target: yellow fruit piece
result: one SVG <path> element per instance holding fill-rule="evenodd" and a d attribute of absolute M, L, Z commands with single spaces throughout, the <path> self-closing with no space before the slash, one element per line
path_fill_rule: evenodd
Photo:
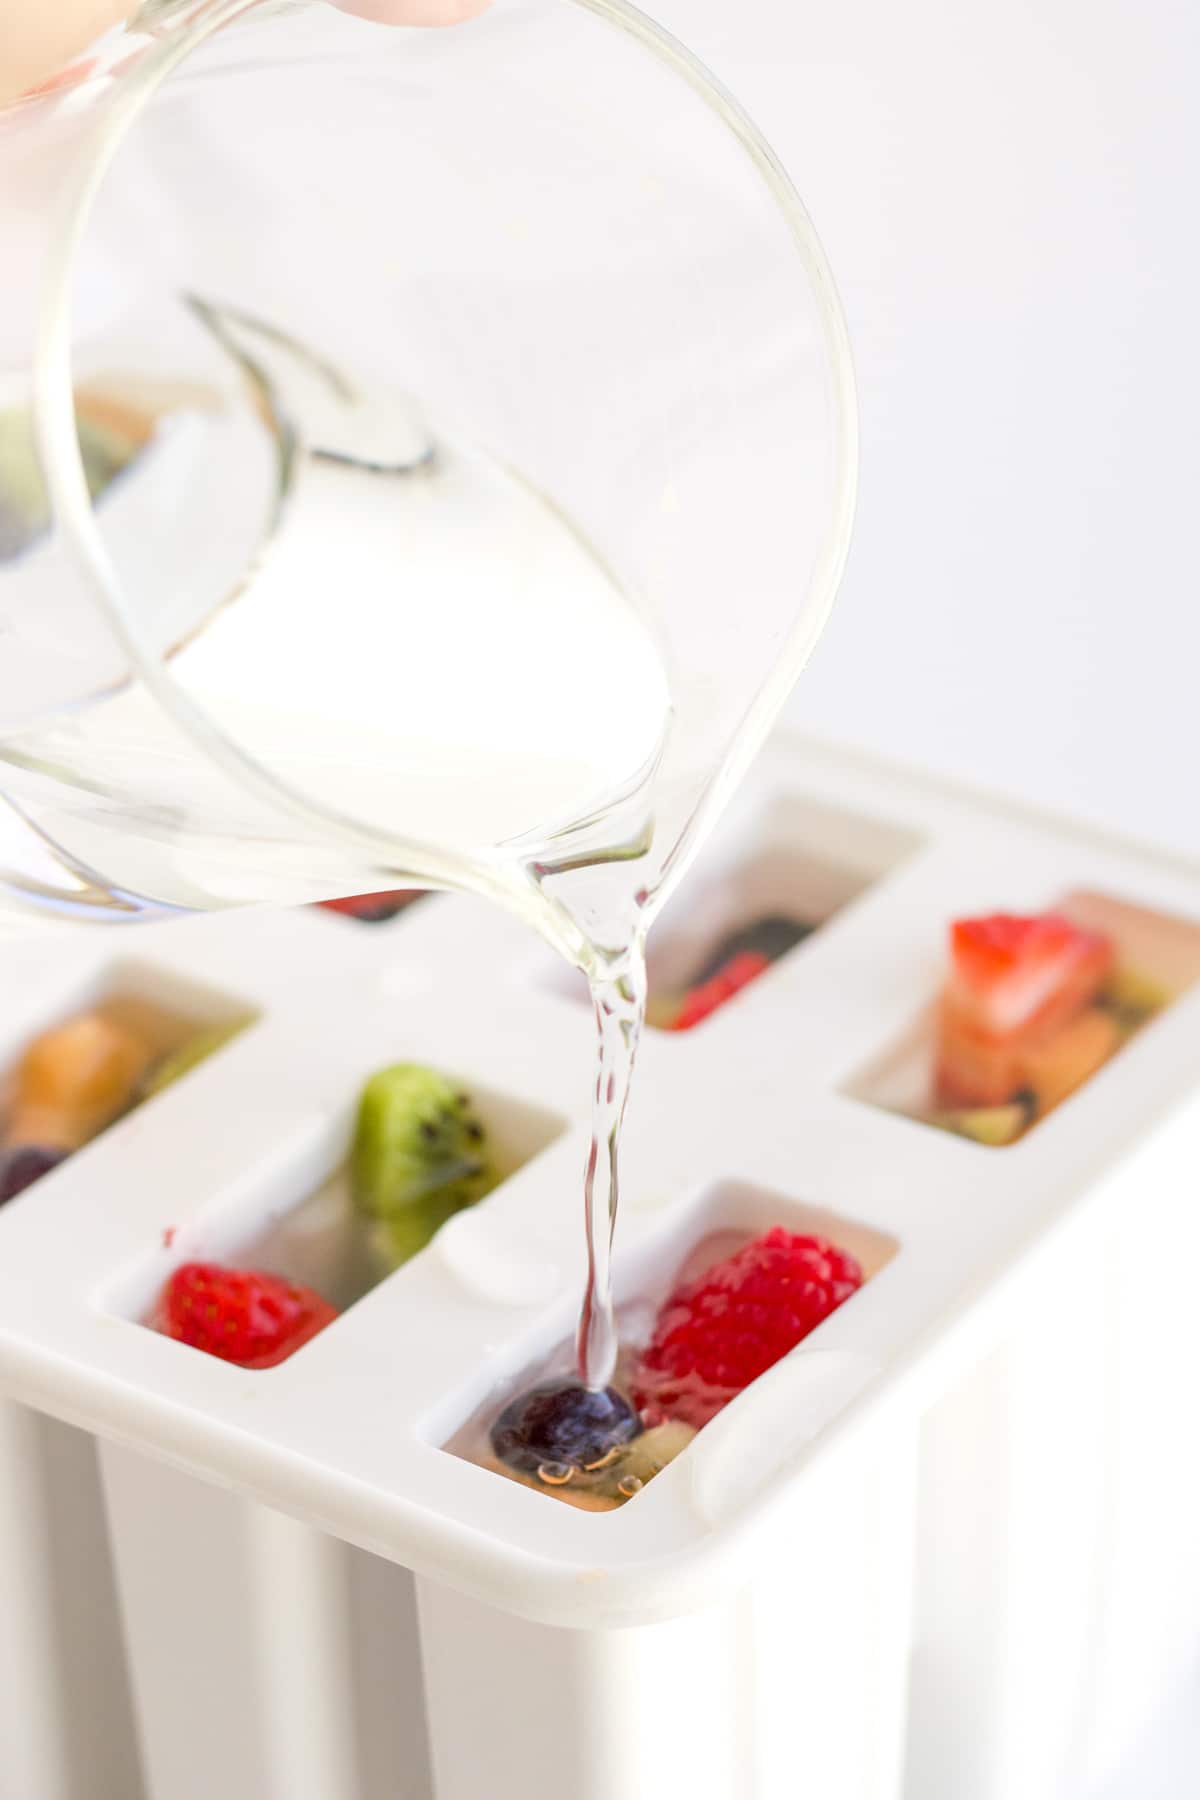
<path fill-rule="evenodd" d="M 619 1478 L 633 1477 L 643 1482 L 648 1481 L 661 1471 L 683 1451 L 696 1435 L 695 1428 L 681 1421 L 669 1420 L 646 1431 L 632 1440 L 614 1466 L 615 1476 Z"/>
<path fill-rule="evenodd" d="M 1120 965 L 1110 976 L 1099 996 L 1100 1003 L 1113 1014 L 1121 1028 L 1128 1031 L 1136 1029 L 1170 1004 L 1172 992 L 1160 982 L 1136 968 Z"/>
<path fill-rule="evenodd" d="M 172 1085 L 222 1047 L 241 1031 L 249 1021 L 244 1018 L 234 1022 L 208 1028 L 194 1034 L 166 1055 L 159 1058 L 143 1086 L 143 1098 L 150 1098 Z"/>
<path fill-rule="evenodd" d="M 35 1144 L 69 1151 L 78 1148 L 115 1119 L 131 1101 L 152 1057 L 148 1046 L 134 1034 L 97 1013 L 85 1013 L 42 1034 L 28 1047 L 17 1071 L 13 1103 L 4 1137 L 9 1144 Z"/>
<path fill-rule="evenodd" d="M 989 1108 L 961 1109 L 941 1111 L 931 1115 L 931 1121 L 944 1129 L 988 1147 L 1004 1147 L 1016 1141 L 1030 1122 L 1030 1112 L 1022 1103 L 1016 1102 Z"/>
<path fill-rule="evenodd" d="M 1048 1111 L 1069 1096 L 1102 1066 L 1121 1044 L 1122 1036 L 1119 1026 L 1111 1014 L 1097 1007 L 1089 1007 L 1045 1042 L 1025 1053 L 1021 1060 L 1022 1081 L 1035 1093 L 1039 1111 Z"/>

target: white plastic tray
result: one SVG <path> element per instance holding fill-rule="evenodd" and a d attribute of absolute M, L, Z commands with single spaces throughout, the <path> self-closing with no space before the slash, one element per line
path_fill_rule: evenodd
<path fill-rule="evenodd" d="M 1080 887 L 1200 921 L 1197 871 L 806 743 L 779 742 L 762 759 L 719 837 L 656 931 L 655 960 L 668 977 L 729 916 L 829 905 L 860 889 L 828 924 L 694 1033 L 648 1033 L 629 1121 L 616 1276 L 625 1295 L 664 1275 L 714 1223 L 817 1223 L 862 1256 L 872 1279 L 619 1513 L 582 1514 L 449 1455 L 439 1446 L 479 1403 L 569 1333 L 582 1279 L 581 1189 L 593 1044 L 572 980 L 521 926 L 483 905 L 440 897 L 377 927 L 318 911 L 250 915 L 49 941 L 7 954 L 0 1058 L 103 981 L 179 990 L 200 1011 L 254 1008 L 260 1022 L 0 1213 L 0 1385 L 12 1398 L 101 1439 L 117 1578 L 153 1800 L 190 1800 L 184 1734 L 235 1701 L 272 1795 L 339 1800 L 368 1794 L 356 1729 L 347 1544 L 417 1573 L 421 1597 L 427 1713 L 440 1799 L 523 1792 L 530 1732 L 547 1731 L 551 1768 L 588 1800 L 660 1794 L 671 1780 L 713 1797 L 790 1795 L 785 1692 L 796 1684 L 844 1735 L 812 1792 L 885 1798 L 902 1792 L 906 1719 L 911 1799 L 1064 1796 L 1098 1741 L 1078 1711 L 1035 1739 L 1017 1776 L 999 1754 L 960 1765 L 937 1750 L 938 1643 L 962 1664 L 970 1555 L 952 1523 L 987 1507 L 998 1469 L 1037 1472 L 994 1436 L 973 1460 L 950 1401 L 928 1413 L 996 1344 L 1015 1343 L 1028 1393 L 1011 1426 L 1039 1431 L 1037 1402 L 1073 1371 L 1060 1433 L 1112 1472 L 1114 1368 L 1096 1371 L 1097 1324 L 1062 1333 L 1073 1306 L 1101 1310 L 1108 1229 L 1128 1230 L 1129 1189 L 1173 1207 L 1200 1154 L 1200 990 L 1183 996 L 1058 1111 L 1009 1149 L 985 1149 L 855 1098 L 863 1073 L 920 1018 L 940 980 L 946 919 L 961 912 L 1039 909 Z M 337 1197 L 302 1208 L 341 1165 L 361 1078 L 392 1059 L 426 1060 L 462 1076 L 518 1173 L 279 1369 L 249 1374 L 155 1335 L 140 1323 L 169 1268 L 194 1256 L 262 1259 L 335 1289 L 346 1253 Z M 216 1608 L 209 1689 L 163 1672 L 174 1568 L 189 1589 L 259 1591 L 253 1679 L 219 1663 Z M 974 1701 L 994 1727 L 1021 1684 L 1004 1629 L 982 1647 Z M 170 1501 L 178 1483 L 210 1506 L 235 1507 L 238 1550 Z M 690 1717 L 718 1662 L 741 1698 Z M 661 1749 L 663 1706 L 689 1714 L 687 1745 Z M 413 1768 L 423 1767 L 421 1678 L 410 1672 Z M 1087 1504 L 1078 1524 L 1093 1549 L 1119 1529 Z M 1096 1662 L 1095 1632 L 1067 1629 L 1060 1654 Z M 1134 1707 L 1121 1674 L 1130 1731 L 1159 1697 L 1165 1664 L 1152 1658 L 1158 1684 Z M 1043 1483 L 1026 1529 L 1036 1538 L 1057 1504 Z M 1056 1611 L 1043 1600 L 1026 1623 L 1054 1643 Z M 280 1626 L 270 1569 L 301 1622 Z M 30 1784 L 11 1791 L 32 1800 L 75 1790 Z M 1027 1592 L 1015 1572 L 1000 1597 L 1009 1609 Z M 1129 1736 L 1110 1727 L 1110 1762 Z M 466 1699 L 475 1675 L 492 1697 Z"/>

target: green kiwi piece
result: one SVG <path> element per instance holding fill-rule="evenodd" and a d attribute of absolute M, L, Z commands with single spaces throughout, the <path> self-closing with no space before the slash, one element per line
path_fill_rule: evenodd
<path fill-rule="evenodd" d="M 597 1490 L 614 1499 L 625 1500 L 660 1472 L 683 1451 L 696 1435 L 695 1428 L 681 1421 L 669 1420 L 643 1432 L 629 1443 L 612 1463 L 606 1466 L 597 1482 Z"/>
<path fill-rule="evenodd" d="M 151 1068 L 143 1084 L 141 1098 L 147 1099 L 169 1087 L 222 1047 L 240 1031 L 248 1021 L 242 1019 L 235 1022 L 210 1027 L 194 1034 L 177 1047 L 158 1060 Z"/>
<path fill-rule="evenodd" d="M 397 1267 L 425 1246 L 448 1217 L 482 1198 L 496 1183 L 488 1158 L 486 1135 L 467 1094 L 437 1071 L 415 1064 L 398 1064 L 378 1072 L 367 1081 L 361 1097 L 351 1159 L 352 1190 L 357 1208 L 376 1222 L 371 1234 L 374 1245 L 390 1264 Z"/>
<path fill-rule="evenodd" d="M 944 1129 L 983 1145 L 991 1147 L 1001 1147 L 1013 1143 L 1026 1128 L 1030 1121 L 1030 1109 L 1019 1100 L 1007 1104 L 991 1107 L 946 1111 L 935 1114 L 932 1122 Z"/>

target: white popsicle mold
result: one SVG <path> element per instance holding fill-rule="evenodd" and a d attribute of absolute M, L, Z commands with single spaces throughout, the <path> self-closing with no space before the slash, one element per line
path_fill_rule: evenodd
<path fill-rule="evenodd" d="M 651 944 L 660 977 L 674 980 L 723 929 L 767 911 L 843 910 L 707 1023 L 685 1036 L 649 1032 L 629 1120 L 616 1281 L 626 1297 L 665 1277 L 704 1231 L 723 1224 L 820 1226 L 863 1258 L 868 1283 L 619 1513 L 581 1514 L 444 1452 L 444 1441 L 481 1403 L 570 1333 L 583 1273 L 580 1186 L 594 1045 L 574 983 L 528 931 L 484 905 L 439 897 L 376 927 L 312 909 L 145 927 L 130 937 L 69 932 L 6 951 L 0 1058 L 97 991 L 139 986 L 199 1018 L 258 1017 L 230 1044 L 0 1212 L 0 1545 L 9 1605 L 0 1611 L 0 1793 L 15 1800 L 139 1800 L 163 1800 L 198 1800 L 214 1767 L 268 1800 L 513 1800 L 546 1779 L 583 1800 L 640 1800 L 678 1790 L 709 1800 L 1088 1800 L 1200 1655 L 1200 1480 L 1187 1379 L 1197 1348 L 1200 988 L 1183 996 L 1017 1146 L 990 1150 L 867 1103 L 863 1081 L 920 1018 L 940 982 L 945 920 L 964 911 L 1037 909 L 1082 888 L 1200 923 L 1200 871 L 812 743 L 772 745 Z M 141 1324 L 169 1268 L 197 1254 L 262 1261 L 350 1303 L 364 1285 L 338 1174 L 362 1077 L 401 1057 L 453 1070 L 478 1098 L 510 1178 L 280 1368 L 247 1373 L 157 1336 Z"/>

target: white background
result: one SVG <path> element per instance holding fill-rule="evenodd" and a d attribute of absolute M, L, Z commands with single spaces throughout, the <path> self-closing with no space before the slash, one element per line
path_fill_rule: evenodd
<path fill-rule="evenodd" d="M 1200 220 L 1200 9 L 1195 0 L 1011 0 L 997 7 L 944 0 L 656 0 L 651 9 L 732 87 L 780 152 L 812 212 L 841 286 L 856 351 L 863 435 L 861 502 L 856 537 L 839 609 L 791 707 L 795 723 L 1200 853 L 1195 682 L 1200 652 L 1197 582 L 1200 479 Z"/>

